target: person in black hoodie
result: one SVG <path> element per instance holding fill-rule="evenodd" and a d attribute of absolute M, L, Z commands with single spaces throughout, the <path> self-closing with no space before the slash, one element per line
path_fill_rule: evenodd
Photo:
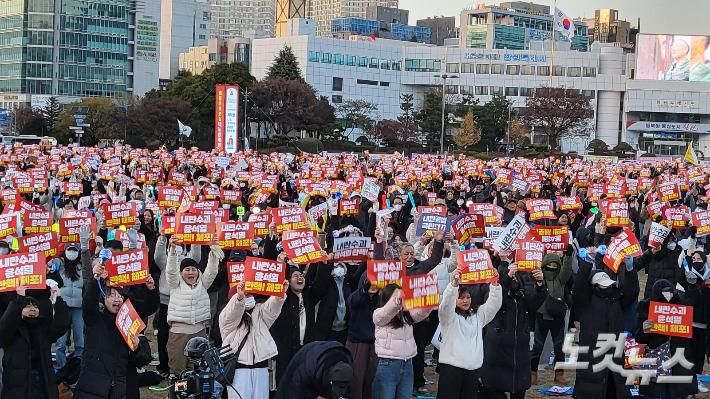
<path fill-rule="evenodd" d="M 495 317 L 486 327 L 484 338 L 484 360 L 482 370 L 483 391 L 487 399 L 506 399 L 506 392 L 510 393 L 510 399 L 522 399 L 531 385 L 531 375 L 529 365 L 531 361 L 530 340 L 530 314 L 535 312 L 544 303 L 547 292 L 544 284 L 542 271 L 537 269 L 531 273 L 517 272 L 517 262 L 509 265 L 508 261 L 502 261 L 498 267 L 500 278 L 499 282 L 503 289 L 503 303 Z"/>
<path fill-rule="evenodd" d="M 350 383 L 353 373 L 352 357 L 348 350 L 339 343 L 331 341 L 315 341 L 304 346 L 294 357 L 289 364 L 279 385 L 275 399 L 339 399 L 343 397 L 349 397 Z"/>
<path fill-rule="evenodd" d="M 315 331 L 315 304 L 310 295 L 310 286 L 307 285 L 305 276 L 298 267 L 290 266 L 286 273 L 286 279 L 290 282 L 285 301 L 278 317 L 271 327 L 270 331 L 278 350 L 278 355 L 276 356 L 275 381 L 278 385 L 290 361 L 302 346 L 312 341 Z"/>
<path fill-rule="evenodd" d="M 354 375 L 351 387 L 351 394 L 350 399 L 370 399 L 372 395 L 372 385 L 378 365 L 378 360 L 375 350 L 375 328 L 373 320 L 373 312 L 377 307 L 379 299 L 379 291 L 371 286 L 366 273 L 362 273 L 358 288 L 350 296 L 346 302 L 350 313 L 350 325 L 346 347 L 353 356 Z"/>
<path fill-rule="evenodd" d="M 685 358 L 692 356 L 692 338 L 663 335 L 648 331 L 654 326 L 654 322 L 649 319 L 649 309 L 651 301 L 655 302 L 688 305 L 693 306 L 698 295 L 698 286 L 695 282 L 688 287 L 685 298 L 680 297 L 672 283 L 664 279 L 659 279 L 653 284 L 651 295 L 639 303 L 638 314 L 634 336 L 638 343 L 646 344 L 649 349 L 655 349 L 670 340 L 670 356 L 676 355 L 679 349 L 684 349 Z M 681 363 L 676 363 L 671 370 L 672 377 L 692 376 L 691 382 L 683 383 L 665 383 L 651 382 L 647 385 L 640 385 L 639 392 L 647 397 L 666 398 L 684 397 L 698 393 L 697 378 L 693 368 L 685 368 Z"/>
<path fill-rule="evenodd" d="M 51 358 L 52 344 L 67 331 L 70 325 L 70 319 L 66 303 L 58 295 L 54 307 L 54 315 L 50 318 L 43 316 L 37 300 L 28 296 L 26 286 L 17 287 L 17 296 L 10 304 L 0 320 L 0 348 L 4 348 L 4 355 L 2 359 L 4 371 L 2 376 L 3 384 L 1 396 L 5 398 L 30 399 L 38 398 L 53 399 L 58 399 L 58 392 Z M 59 295 L 59 288 L 55 287 L 51 290 Z"/>
<path fill-rule="evenodd" d="M 653 248 L 645 250 L 642 256 L 635 259 L 635 266 L 637 270 L 644 269 L 647 275 L 647 280 L 643 298 L 646 299 L 650 297 L 652 292 L 652 288 L 655 282 L 660 279 L 664 279 L 669 281 L 674 286 L 681 280 L 683 273 L 682 269 L 678 267 L 678 259 L 682 250 L 677 244 L 675 236 L 675 228 L 668 235 L 662 245 L 658 248 Z"/>

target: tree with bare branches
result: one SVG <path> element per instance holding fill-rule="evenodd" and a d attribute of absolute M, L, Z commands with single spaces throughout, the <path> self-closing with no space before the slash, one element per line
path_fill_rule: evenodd
<path fill-rule="evenodd" d="M 578 91 L 570 90 L 564 88 L 543 86 L 536 89 L 535 96 L 526 98 L 526 106 L 521 119 L 522 123 L 547 136 L 548 146 L 553 149 L 559 149 L 561 139 L 567 137 L 589 137 L 594 110 L 588 99 Z"/>

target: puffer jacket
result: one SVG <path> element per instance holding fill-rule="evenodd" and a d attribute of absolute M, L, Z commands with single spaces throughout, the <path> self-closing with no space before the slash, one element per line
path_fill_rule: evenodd
<path fill-rule="evenodd" d="M 394 328 L 390 323 L 393 318 L 402 310 L 402 303 L 397 304 L 393 295 L 388 302 L 382 307 L 377 309 L 373 312 L 373 321 L 375 325 L 375 352 L 379 358 L 402 360 L 409 360 L 416 356 L 417 352 L 416 343 L 413 336 L 413 326 L 406 323 L 400 328 Z M 409 312 L 415 324 L 421 321 L 428 317 L 432 309 L 424 310 L 413 310 Z"/>
<path fill-rule="evenodd" d="M 66 273 L 65 266 L 65 259 L 61 257 L 57 259 L 59 262 L 58 273 L 62 279 L 63 285 L 60 289 L 61 296 L 64 300 L 69 308 L 81 308 L 82 306 L 83 287 L 82 266 L 80 260 L 77 258 L 76 265 L 78 277 L 77 281 L 72 281 L 70 277 Z"/>
<path fill-rule="evenodd" d="M 219 318 L 220 324 L 220 331 L 223 338 L 223 345 L 230 345 L 235 354 L 247 334 L 246 341 L 237 360 L 239 364 L 251 366 L 269 359 L 278 354 L 277 346 L 269 330 L 280 314 L 285 298 L 272 296 L 263 303 L 256 304 L 251 314 L 252 327 L 248 328 L 244 325 L 239 325 L 245 311 L 244 300 L 238 300 L 237 295 L 234 295 L 220 314 Z"/>
<path fill-rule="evenodd" d="M 502 304 L 502 287 L 498 285 L 490 285 L 488 300 L 480 306 L 475 313 L 465 317 L 456 313 L 456 301 L 458 297 L 458 287 L 449 284 L 444 291 L 443 299 L 439 307 L 439 316 L 443 340 L 439 359 L 441 363 L 461 368 L 467 370 L 475 370 L 481 367 L 484 359 L 483 336 L 483 329 L 496 315 Z"/>
<path fill-rule="evenodd" d="M 166 236 L 159 236 L 155 249 L 154 258 L 156 264 L 161 272 L 159 284 L 160 298 L 160 303 L 164 305 L 168 305 L 170 296 L 170 288 L 167 281 L 167 274 L 165 270 L 167 262 L 167 240 Z M 194 260 L 199 264 L 201 260 L 201 245 L 192 245 L 190 250 L 187 255 L 183 254 L 177 256 L 177 262 L 178 266 L 186 256 Z"/>
<path fill-rule="evenodd" d="M 206 269 L 204 273 L 201 272 L 196 282 L 193 286 L 188 285 L 182 278 L 179 273 L 179 265 L 177 262 L 177 255 L 172 252 L 168 254 L 165 274 L 170 290 L 170 299 L 169 299 L 167 320 L 169 324 L 176 322 L 193 325 L 209 320 L 210 316 L 210 302 L 209 295 L 207 291 L 217 275 L 219 262 L 214 255 L 210 253 Z"/>

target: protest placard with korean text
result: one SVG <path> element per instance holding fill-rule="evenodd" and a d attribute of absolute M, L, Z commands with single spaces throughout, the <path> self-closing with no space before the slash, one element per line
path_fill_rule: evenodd
<path fill-rule="evenodd" d="M 553 201 L 549 199 L 539 198 L 535 198 L 526 201 L 526 208 L 529 213 L 529 220 L 533 221 L 541 219 L 556 219 L 554 212 L 554 206 Z"/>
<path fill-rule="evenodd" d="M 459 283 L 464 284 L 477 284 L 497 281 L 498 277 L 494 273 L 494 269 L 489 254 L 487 250 L 476 249 L 457 252 L 457 259 L 459 267 L 462 271 Z"/>
<path fill-rule="evenodd" d="M 654 327 L 649 330 L 649 332 L 668 336 L 675 336 L 687 338 L 692 338 L 693 322 L 693 307 L 688 305 L 684 305 L 651 301 L 649 304 L 648 319 L 654 322 Z"/>
<path fill-rule="evenodd" d="M 443 216 L 430 214 L 423 214 L 419 216 L 417 225 L 416 234 L 418 236 L 422 236 L 428 232 L 434 232 L 438 230 L 442 230 L 448 233 L 450 229 L 450 220 L 447 216 Z"/>
<path fill-rule="evenodd" d="M 318 242 L 315 232 L 311 230 L 293 230 L 284 232 L 282 241 L 283 249 L 292 263 L 300 265 L 325 261 L 327 259 L 327 255 Z"/>
<path fill-rule="evenodd" d="M 368 260 L 367 269 L 367 279 L 373 288 L 382 289 L 387 285 L 392 284 L 396 284 L 401 285 L 401 280 L 405 273 L 404 263 L 402 261 L 386 260 Z"/>
<path fill-rule="evenodd" d="M 626 229 L 615 236 L 611 241 L 604 256 L 604 263 L 616 273 L 618 270 L 620 264 L 625 260 L 627 256 L 636 257 L 642 254 L 641 248 L 637 239 L 630 229 Z"/>
<path fill-rule="evenodd" d="M 216 223 L 212 215 L 204 213 L 177 213 L 176 218 L 175 234 L 178 238 L 180 244 L 187 244 L 210 245 L 215 244 Z"/>
<path fill-rule="evenodd" d="M 39 233 L 25 236 L 18 238 L 18 247 L 20 253 L 26 253 L 43 252 L 46 258 L 52 258 L 57 256 L 58 252 L 58 237 L 56 232 L 48 232 L 44 233 Z"/>
<path fill-rule="evenodd" d="M 130 203 L 115 203 L 111 204 L 103 204 L 103 208 L 105 220 L 105 227 L 117 227 L 122 225 L 130 227 L 136 223 L 137 217 L 137 212 L 134 205 Z"/>
<path fill-rule="evenodd" d="M 477 214 L 464 214 L 455 219 L 452 225 L 452 230 L 460 245 L 465 245 L 469 242 L 471 238 L 482 237 L 486 237 L 486 229 L 485 222 L 482 216 Z"/>
<path fill-rule="evenodd" d="M 223 249 L 250 249 L 253 242 L 254 235 L 254 231 L 249 222 L 223 222 L 217 224 L 216 233 L 218 245 Z"/>
<path fill-rule="evenodd" d="M 79 229 L 84 226 L 88 226 L 91 234 L 92 239 L 96 236 L 97 230 L 95 217 L 78 217 L 76 218 L 63 218 L 59 219 L 59 234 L 61 243 L 79 243 Z"/>
<path fill-rule="evenodd" d="M 110 259 L 105 262 L 105 268 L 108 274 L 108 285 L 121 286 L 136 285 L 144 282 L 150 277 L 148 265 L 148 248 L 144 248 L 139 250 L 128 251 L 113 253 Z"/>
<path fill-rule="evenodd" d="M 438 281 L 436 274 L 425 274 L 417 276 L 404 276 L 402 280 L 402 287 L 404 295 L 404 309 L 407 311 L 417 309 L 426 309 L 438 307 L 440 299 Z"/>
<path fill-rule="evenodd" d="M 27 285 L 29 289 L 42 289 L 46 287 L 46 258 L 43 252 L 36 252 L 32 253 L 20 253 L 0 256 L 0 292 L 15 291 L 19 285 Z"/>
<path fill-rule="evenodd" d="M 539 241 L 543 243 L 548 251 L 565 251 L 569 243 L 569 226 L 544 226 L 536 225 L 535 228 Z"/>
<path fill-rule="evenodd" d="M 244 280 L 245 262 L 228 262 L 227 266 L 229 281 L 229 285 L 231 289 L 233 287 Z"/>
<path fill-rule="evenodd" d="M 333 247 L 334 261 L 366 261 L 371 244 L 371 238 L 367 237 L 343 237 L 334 239 Z"/>
<path fill-rule="evenodd" d="M 131 303 L 130 299 L 127 299 L 122 305 L 116 317 L 116 325 L 121 333 L 121 334 L 131 350 L 134 351 L 137 349 L 134 345 L 133 341 L 130 337 L 137 337 L 144 330 L 146 326 Z"/>
<path fill-rule="evenodd" d="M 532 271 L 541 267 L 545 252 L 545 248 L 544 244 L 538 241 L 528 240 L 520 240 L 518 243 L 518 247 L 516 251 L 516 259 L 518 271 Z"/>
<path fill-rule="evenodd" d="M 244 279 L 245 285 L 243 290 L 247 293 L 284 297 L 285 293 L 283 282 L 285 281 L 286 271 L 286 263 L 274 261 L 262 258 L 246 257 L 244 264 Z"/>
<path fill-rule="evenodd" d="M 283 207 L 277 208 L 271 210 L 276 229 L 276 233 L 281 235 L 284 231 L 293 230 L 308 229 L 311 227 L 308 223 L 308 216 L 304 208 L 300 207 Z"/>

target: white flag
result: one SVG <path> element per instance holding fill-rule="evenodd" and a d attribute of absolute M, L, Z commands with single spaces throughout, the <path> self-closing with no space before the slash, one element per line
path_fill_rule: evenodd
<path fill-rule="evenodd" d="M 574 24 L 571 19 L 567 17 L 565 13 L 560 10 L 561 9 L 556 8 L 554 18 L 554 30 L 561 32 L 563 36 L 570 40 L 575 36 L 574 30 L 575 30 Z"/>
<path fill-rule="evenodd" d="M 184 135 L 189 137 L 191 133 L 192 130 L 191 127 L 185 125 L 180 121 L 178 120 L 180 134 Z"/>

